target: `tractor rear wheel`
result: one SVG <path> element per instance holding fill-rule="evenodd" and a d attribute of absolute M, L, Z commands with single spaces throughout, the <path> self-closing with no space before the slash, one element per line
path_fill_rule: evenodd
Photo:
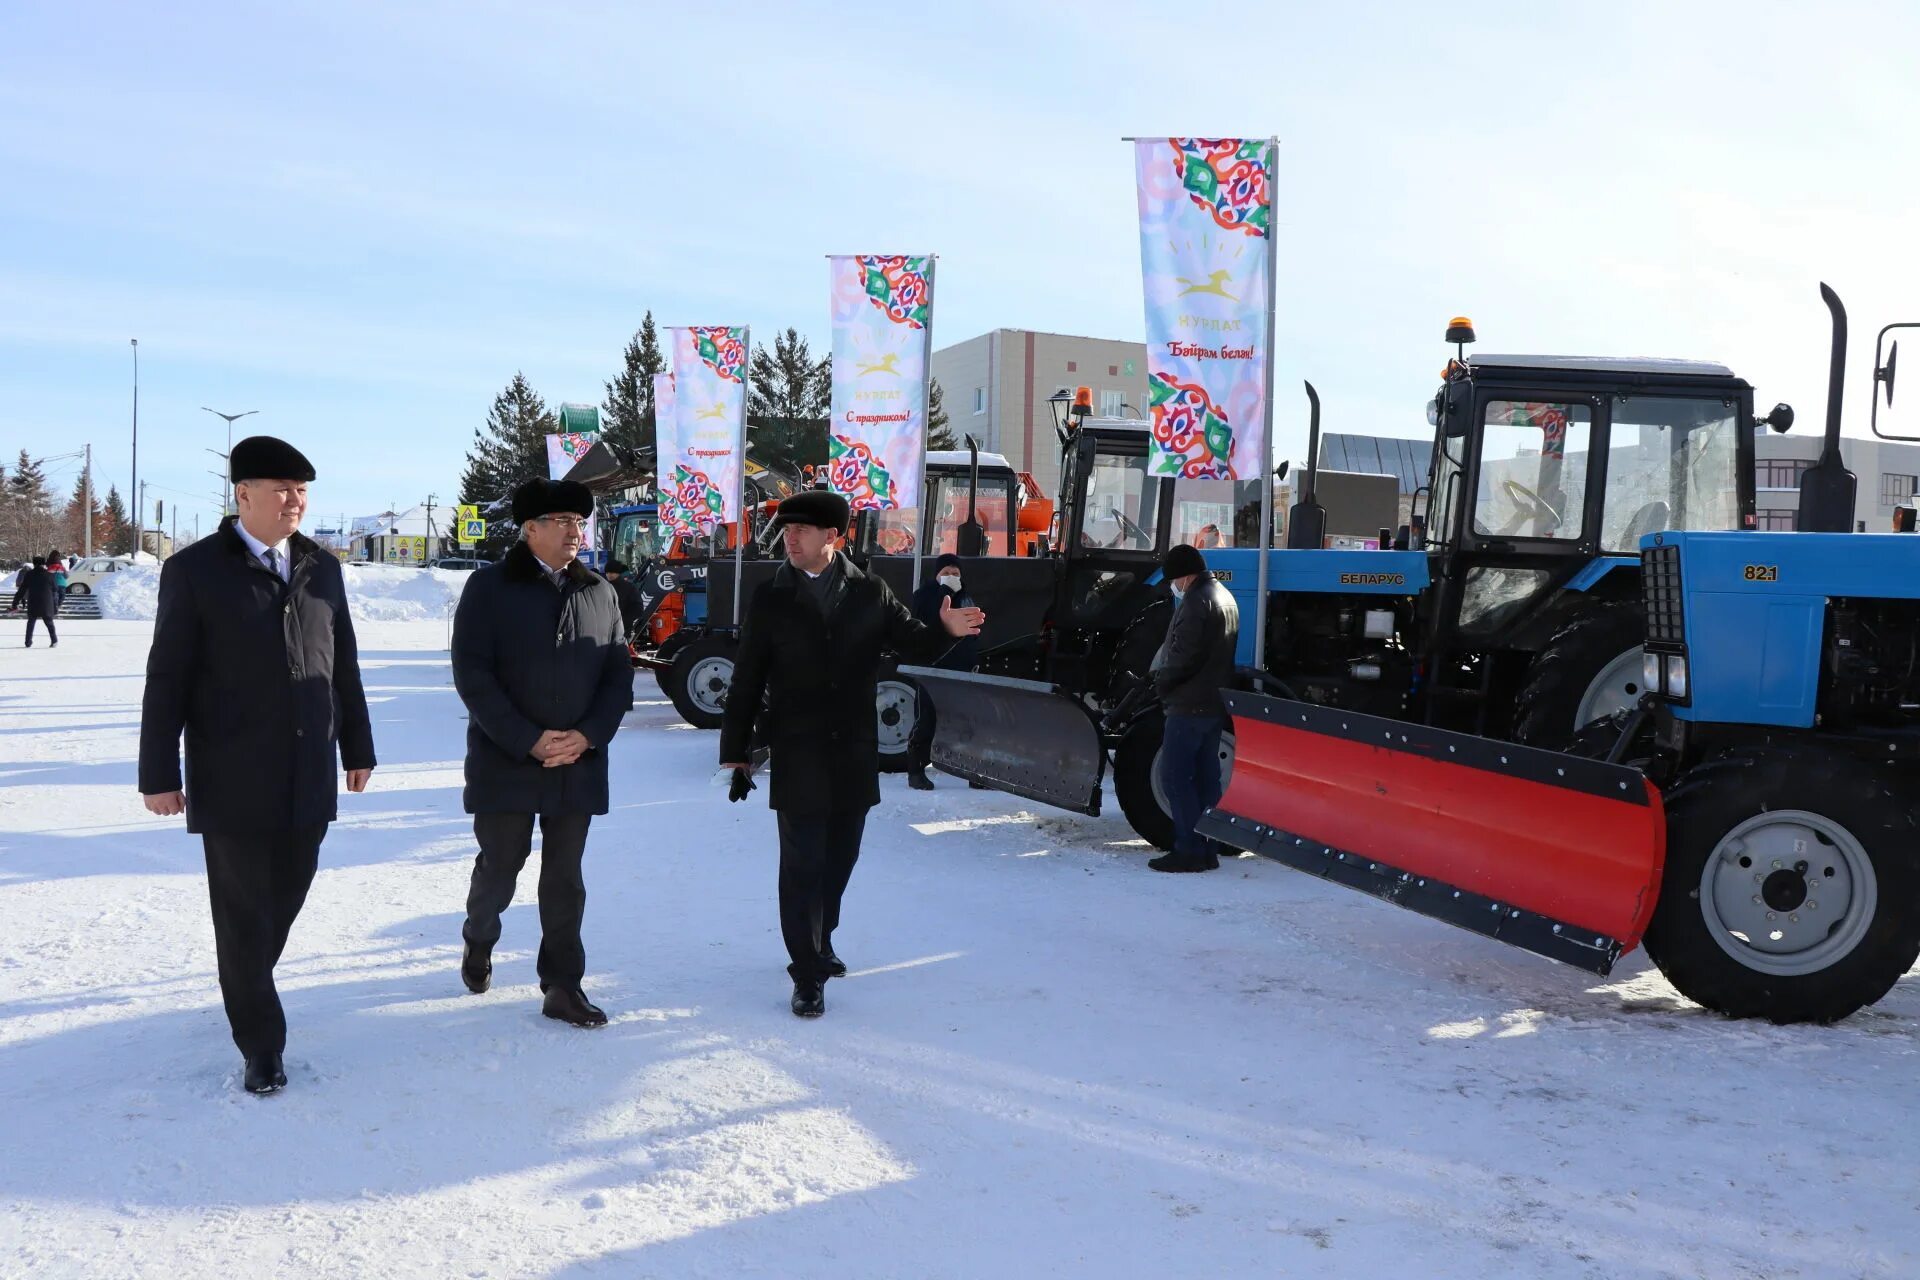
<path fill-rule="evenodd" d="M 1644 637 L 1643 609 L 1633 602 L 1601 605 L 1562 627 L 1533 659 L 1516 702 L 1513 740 L 1550 750 L 1567 750 L 1580 728 L 1636 705 L 1644 691 L 1641 672 Z"/>
<path fill-rule="evenodd" d="M 737 644 L 731 636 L 709 634 L 689 642 L 675 657 L 668 691 L 676 710 L 687 723 L 702 729 L 718 729 L 721 724 L 733 673 Z"/>
<path fill-rule="evenodd" d="M 1160 850 L 1171 851 L 1174 845 L 1174 826 L 1165 790 L 1160 781 L 1159 762 L 1166 717 L 1157 711 L 1140 717 L 1128 728 L 1114 754 L 1113 789 L 1124 815 L 1137 835 Z M 1221 738 L 1221 775 L 1223 784 L 1230 778 L 1234 759 L 1234 737 L 1230 727 Z"/>
<path fill-rule="evenodd" d="M 1710 1009 L 1735 1017 L 1763 1017 L 1777 1023 L 1834 1022 L 1881 998 L 1920 956 L 1920 822 L 1905 799 L 1909 781 L 1889 768 L 1816 746 L 1779 746 L 1735 751 L 1695 767 L 1667 795 L 1668 847 L 1661 895 L 1644 941 L 1649 956 L 1680 993 Z"/>

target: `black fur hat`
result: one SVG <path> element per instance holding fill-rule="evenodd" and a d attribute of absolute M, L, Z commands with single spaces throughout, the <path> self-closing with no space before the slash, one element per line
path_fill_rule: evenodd
<path fill-rule="evenodd" d="M 1169 580 L 1187 576 L 1207 573 L 1206 560 L 1199 550 L 1188 544 L 1178 544 L 1169 549 L 1162 566 L 1163 577 Z"/>
<path fill-rule="evenodd" d="M 829 490 L 810 490 L 797 493 L 781 502 L 776 513 L 776 525 L 796 524 L 829 529 L 841 534 L 846 533 L 850 519 L 850 507 L 846 498 Z"/>
<path fill-rule="evenodd" d="M 524 483 L 514 490 L 511 503 L 513 521 L 523 525 L 532 520 L 559 513 L 571 513 L 586 517 L 593 515 L 594 505 L 593 496 L 585 486 L 577 482 L 562 480 L 533 479 Z"/>
<path fill-rule="evenodd" d="M 277 438 L 268 436 L 254 436 L 241 440 L 232 447 L 230 458 L 230 479 L 235 484 L 252 480 L 294 480 L 304 482 L 313 482 L 317 476 L 311 462 L 293 446 Z"/>

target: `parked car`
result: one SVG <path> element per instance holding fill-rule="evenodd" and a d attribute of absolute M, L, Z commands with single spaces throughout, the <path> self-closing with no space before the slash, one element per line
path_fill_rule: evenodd
<path fill-rule="evenodd" d="M 489 562 L 477 558 L 443 557 L 430 562 L 427 567 L 438 569 L 460 571 L 470 571 L 479 569 Z"/>
<path fill-rule="evenodd" d="M 67 569 L 69 595 L 83 596 L 92 594 L 96 582 L 107 574 L 124 570 L 131 567 L 131 557 L 96 556 L 71 562 Z"/>

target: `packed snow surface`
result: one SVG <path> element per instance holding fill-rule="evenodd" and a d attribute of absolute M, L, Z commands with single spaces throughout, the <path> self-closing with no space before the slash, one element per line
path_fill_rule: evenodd
<path fill-rule="evenodd" d="M 363 622 L 440 621 L 444 627 L 471 572 L 385 565 L 349 565 L 342 566 L 355 624 Z M 144 564 L 101 578 L 95 587 L 104 618 L 121 620 L 153 620 L 157 611 L 160 566 Z"/>
<path fill-rule="evenodd" d="M 179 822 L 146 816 L 133 788 L 145 623 L 68 621 L 55 651 L 0 637 L 0 1271 L 6 1277 L 1114 1277 L 1834 1278 L 1919 1276 L 1920 976 L 1910 975 L 1880 1004 L 1830 1029 L 1727 1022 L 1687 1004 L 1636 955 L 1604 982 L 1249 857 L 1207 876 L 1155 876 L 1122 820 L 1052 814 L 944 779 L 931 795 L 886 780 L 836 942 L 855 973 L 829 985 L 824 1020 L 792 1018 L 774 909 L 775 822 L 760 800 L 732 807 L 712 784 L 716 738 L 680 725 L 649 679 L 612 752 L 617 807 L 595 824 L 588 852 L 587 990 L 613 1018 L 585 1033 L 539 1016 L 535 857 L 507 919 L 491 994 L 466 995 L 456 973 L 472 836 L 459 796 L 463 720 L 446 663 L 443 611 L 459 575 L 351 571 L 381 763 L 368 794 L 346 797 L 279 974 L 291 1028 L 285 1093 L 247 1097 L 219 1004 L 201 853 Z M 114 614 L 138 616 L 135 571 Z"/>

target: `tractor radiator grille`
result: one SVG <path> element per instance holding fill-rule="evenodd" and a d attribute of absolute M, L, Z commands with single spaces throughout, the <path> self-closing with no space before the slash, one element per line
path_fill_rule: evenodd
<path fill-rule="evenodd" d="M 1657 545 L 1642 551 L 1646 635 L 1649 642 L 1679 645 L 1685 641 L 1681 576 L 1680 547 L 1673 545 Z"/>

